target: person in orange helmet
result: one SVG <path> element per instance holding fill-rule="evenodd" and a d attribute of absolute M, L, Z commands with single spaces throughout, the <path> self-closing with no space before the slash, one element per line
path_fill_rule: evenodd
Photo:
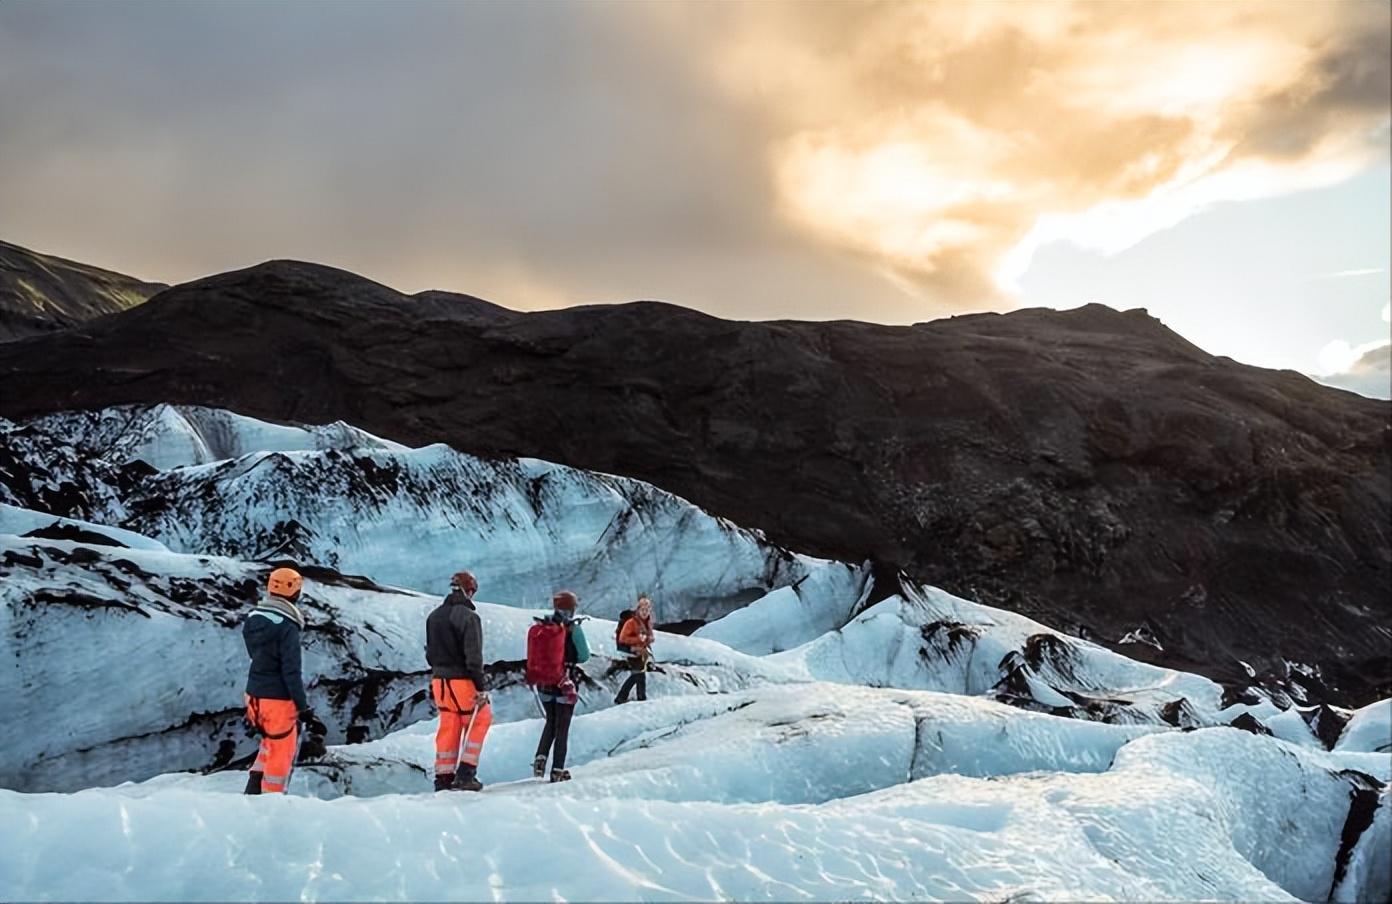
<path fill-rule="evenodd" d="M 304 722 L 313 734 L 324 735 L 327 731 L 309 707 L 301 674 L 300 635 L 306 620 L 297 605 L 303 585 L 302 576 L 294 569 L 281 567 L 272 571 L 268 579 L 267 593 L 243 623 L 243 641 L 251 660 L 245 692 L 246 718 L 262 737 L 257 758 L 250 772 L 245 794 L 285 793 L 297 752 L 299 723 Z"/>
<path fill-rule="evenodd" d="M 436 737 L 434 771 L 436 791 L 453 790 L 480 791 L 483 787 L 476 774 L 483 744 L 493 718 L 484 673 L 481 621 L 473 601 L 479 583 L 469 571 L 454 574 L 451 580 L 452 591 L 439 606 L 430 613 L 426 622 L 426 657 L 432 673 L 431 686 L 434 703 L 441 716 Z"/>

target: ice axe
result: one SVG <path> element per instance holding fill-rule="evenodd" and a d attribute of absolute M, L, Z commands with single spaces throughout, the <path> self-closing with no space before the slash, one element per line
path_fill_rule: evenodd
<path fill-rule="evenodd" d="M 296 773 L 304 737 L 306 733 L 303 729 L 296 733 L 296 741 L 295 752 L 291 760 L 291 766 L 284 785 L 284 794 L 288 795 L 291 781 Z"/>

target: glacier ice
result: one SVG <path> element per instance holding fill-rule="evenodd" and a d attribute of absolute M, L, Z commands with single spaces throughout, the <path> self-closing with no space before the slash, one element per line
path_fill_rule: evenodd
<path fill-rule="evenodd" d="M 906 582 L 877 587 L 869 568 L 800 556 L 643 483 L 529 460 L 485 461 L 442 446 L 411 449 L 345 425 L 276 425 L 214 409 L 168 405 L 61 414 L 21 424 L 0 421 L 0 442 L 18 467 L 0 472 L 0 691 L 11 731 L 0 755 L 0 899 L 164 900 L 571 899 L 1385 900 L 1392 895 L 1391 700 L 1350 713 L 1261 695 L 1225 706 L 1223 688 L 1203 677 L 1141 663 L 1018 615 Z M 328 753 L 298 767 L 289 797 L 243 798 L 241 765 L 255 745 L 239 724 L 245 660 L 237 628 L 273 562 L 295 560 L 307 573 L 305 663 L 311 699 L 332 729 Z M 429 794 L 434 721 L 426 695 L 421 623 L 462 554 L 481 576 L 486 653 L 498 720 L 483 751 L 481 795 Z M 527 777 L 540 722 L 519 671 L 534 607 L 562 584 L 580 592 L 595 656 L 587 665 L 570 748 L 574 782 L 552 786 Z M 691 636 L 659 633 L 650 702 L 612 707 L 611 694 L 625 674 L 608 619 L 643 589 L 657 594 L 661 619 L 707 621 Z M 1258 734 L 1225 727 L 1243 716 Z"/>

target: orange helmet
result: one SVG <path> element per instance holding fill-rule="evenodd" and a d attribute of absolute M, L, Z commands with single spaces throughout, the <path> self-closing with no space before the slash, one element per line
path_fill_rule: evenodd
<path fill-rule="evenodd" d="M 556 592 L 553 597 L 553 607 L 555 610 L 568 611 L 573 611 L 577 608 L 578 600 L 576 596 L 573 592 L 566 590 Z"/>
<path fill-rule="evenodd" d="M 302 588 L 303 582 L 302 576 L 294 569 L 283 567 L 272 571 L 268 579 L 267 588 L 272 595 L 292 600 L 297 598 Z"/>
<path fill-rule="evenodd" d="M 451 579 L 451 586 L 459 589 L 467 594 L 471 595 L 477 591 L 478 585 L 477 580 L 471 572 L 467 571 L 461 571 L 453 575 Z"/>

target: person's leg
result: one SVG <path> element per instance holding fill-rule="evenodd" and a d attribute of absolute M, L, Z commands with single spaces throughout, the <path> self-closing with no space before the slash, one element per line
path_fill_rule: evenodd
<path fill-rule="evenodd" d="M 646 666 L 643 670 L 636 673 L 636 694 L 639 701 L 647 701 L 646 688 Z"/>
<path fill-rule="evenodd" d="M 544 761 L 551 749 L 556 736 L 558 705 L 554 699 L 545 699 L 543 703 L 545 718 L 543 729 L 536 752 L 536 759 Z"/>
<path fill-rule="evenodd" d="M 250 795 L 258 795 L 262 793 L 262 782 L 267 762 L 270 752 L 270 745 L 268 740 L 262 737 L 259 745 L 258 754 L 253 766 L 248 775 L 248 779 L 243 793 Z"/>
<path fill-rule="evenodd" d="M 463 717 L 466 722 L 468 734 L 464 740 L 463 751 L 460 758 L 461 766 L 468 766 L 470 772 L 476 770 L 486 736 L 491 726 L 492 717 L 491 705 L 486 703 L 475 710 L 477 696 L 473 683 L 467 679 L 459 679 L 454 682 L 461 709 L 470 714 Z"/>
<path fill-rule="evenodd" d="M 460 753 L 461 737 L 463 726 L 459 713 L 455 711 L 454 702 L 448 699 L 447 688 L 443 679 L 433 679 L 431 683 L 432 687 L 432 695 L 440 717 L 440 723 L 436 733 L 434 773 L 436 790 L 443 790 L 450 787 L 456 772 Z"/>
<path fill-rule="evenodd" d="M 575 706 L 571 704 L 558 703 L 555 705 L 556 711 L 556 724 L 554 748 L 552 762 L 552 770 L 564 770 L 568 749 L 568 736 Z"/>
<path fill-rule="evenodd" d="M 260 699 L 259 709 L 266 753 L 261 784 L 263 793 L 285 793 L 293 767 L 297 745 L 298 729 L 297 710 L 292 700 Z"/>
<path fill-rule="evenodd" d="M 642 662 L 639 657 L 634 656 L 629 658 L 627 663 L 630 673 L 615 699 L 615 704 L 622 704 L 628 702 L 629 695 L 632 690 L 640 681 Z"/>
<path fill-rule="evenodd" d="M 262 793 L 262 779 L 264 774 L 266 761 L 269 755 L 269 746 L 263 734 L 259 743 L 257 758 L 249 771 L 244 794 L 251 795 L 258 795 Z M 257 731 L 261 732 L 258 710 L 258 703 L 249 695 L 244 695 L 246 707 L 246 719 Z"/>

